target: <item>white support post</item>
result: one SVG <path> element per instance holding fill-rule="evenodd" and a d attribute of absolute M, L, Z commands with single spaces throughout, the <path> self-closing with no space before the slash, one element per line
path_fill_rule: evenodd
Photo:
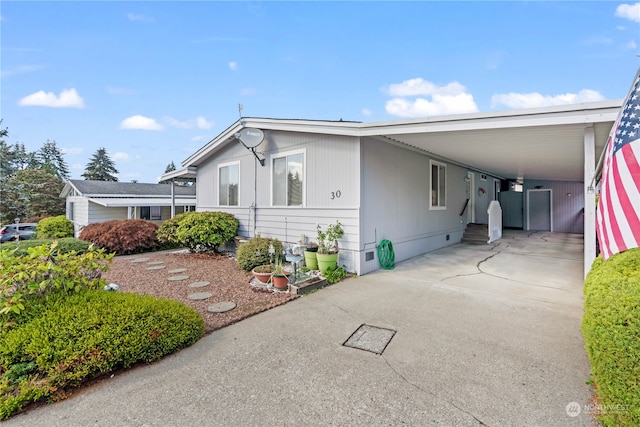
<path fill-rule="evenodd" d="M 175 216 L 175 180 L 173 179 L 172 178 L 170 183 L 171 187 L 171 216 L 169 217 L 174 218 Z"/>
<path fill-rule="evenodd" d="M 584 276 L 586 277 L 591 268 L 591 266 L 596 257 L 596 207 L 595 182 L 591 185 L 595 172 L 595 135 L 593 126 L 586 126 L 584 133 Z"/>

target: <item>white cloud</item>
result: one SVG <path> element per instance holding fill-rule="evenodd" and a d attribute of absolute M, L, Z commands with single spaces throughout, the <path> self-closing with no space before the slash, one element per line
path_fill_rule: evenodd
<path fill-rule="evenodd" d="M 640 2 L 633 4 L 623 4 L 619 5 L 616 9 L 615 16 L 630 20 L 636 22 L 640 22 Z"/>
<path fill-rule="evenodd" d="M 254 88 L 244 88 L 241 90 L 241 94 L 244 95 L 255 95 L 257 92 L 258 91 Z"/>
<path fill-rule="evenodd" d="M 19 65 L 21 66 L 14 67 L 7 70 L 1 70 L 0 75 L 2 77 L 6 77 L 14 75 L 28 73 L 36 71 L 45 67 L 42 65 Z"/>
<path fill-rule="evenodd" d="M 546 96 L 536 92 L 532 93 L 519 93 L 497 94 L 492 96 L 492 107 L 503 105 L 510 108 L 530 108 L 561 105 L 588 102 L 600 101 L 606 99 L 599 92 L 588 89 L 584 89 L 576 94 L 570 93 L 556 95 L 550 96 Z"/>
<path fill-rule="evenodd" d="M 83 170 L 85 169 L 85 165 L 79 163 L 75 163 L 71 165 L 71 169 L 76 170 Z"/>
<path fill-rule="evenodd" d="M 134 115 L 123 120 L 120 125 L 120 129 L 131 129 L 150 130 L 159 131 L 165 128 L 154 119 L 150 118 L 140 115 Z"/>
<path fill-rule="evenodd" d="M 215 123 L 212 121 L 207 121 L 205 117 L 199 116 L 194 119 L 189 119 L 184 121 L 180 121 L 171 117 L 165 117 L 164 120 L 167 125 L 175 128 L 184 129 L 191 129 L 195 128 L 204 129 L 211 129 Z"/>
<path fill-rule="evenodd" d="M 128 20 L 134 22 L 146 22 L 148 23 L 155 22 L 155 18 L 147 16 L 142 14 L 128 13 L 127 16 Z"/>
<path fill-rule="evenodd" d="M 361 114 L 366 117 L 372 116 L 372 111 L 366 108 L 364 108 L 361 110 Z"/>
<path fill-rule="evenodd" d="M 130 155 L 124 152 L 117 152 L 113 154 L 112 159 L 115 161 L 129 162 L 131 159 Z"/>
<path fill-rule="evenodd" d="M 466 92 L 466 88 L 461 84 L 455 81 L 444 86 L 440 86 L 420 78 L 416 78 L 390 85 L 383 89 L 394 98 L 386 102 L 385 109 L 390 114 L 402 117 L 416 117 L 477 112 L 478 108 L 473 99 L 472 95 Z M 419 96 L 427 96 L 431 99 L 425 98 Z"/>
<path fill-rule="evenodd" d="M 237 72 L 238 66 L 237 62 L 233 61 L 232 61 L 228 63 L 228 67 L 232 70 Z"/>
<path fill-rule="evenodd" d="M 190 141 L 191 140 L 193 142 L 197 142 L 202 141 L 207 139 L 208 137 L 204 135 L 198 135 L 191 137 Z"/>
<path fill-rule="evenodd" d="M 61 150 L 63 154 L 72 155 L 79 155 L 83 153 L 84 151 L 84 149 L 80 147 L 66 148 L 62 147 Z"/>
<path fill-rule="evenodd" d="M 635 49 L 637 46 L 636 42 L 633 40 L 632 40 L 627 43 L 626 43 L 625 47 L 628 49 Z"/>
<path fill-rule="evenodd" d="M 57 96 L 52 92 L 38 91 L 19 100 L 19 105 L 24 106 L 41 106 L 57 108 L 84 108 L 84 100 L 73 87 L 72 89 L 65 89 Z"/>

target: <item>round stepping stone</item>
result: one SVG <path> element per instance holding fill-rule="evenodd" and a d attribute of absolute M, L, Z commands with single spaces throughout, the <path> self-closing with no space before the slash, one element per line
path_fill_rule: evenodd
<path fill-rule="evenodd" d="M 131 261 L 133 263 L 141 263 L 145 262 L 149 260 L 149 258 L 141 257 L 140 258 L 136 258 Z"/>
<path fill-rule="evenodd" d="M 179 268 L 177 269 L 169 270 L 168 273 L 171 274 L 176 274 L 181 273 L 187 271 L 187 269 L 185 268 Z"/>
<path fill-rule="evenodd" d="M 198 288 L 207 286 L 211 283 L 207 281 L 197 281 L 199 282 L 194 282 L 189 284 L 189 287 L 194 288 Z"/>
<path fill-rule="evenodd" d="M 147 263 L 150 265 L 160 265 L 165 263 L 162 261 L 154 261 Z"/>
<path fill-rule="evenodd" d="M 189 276 L 187 275 L 178 275 L 176 276 L 172 276 L 168 277 L 168 280 L 171 281 L 180 281 L 189 279 Z"/>
<path fill-rule="evenodd" d="M 212 295 L 212 293 L 208 292 L 199 292 L 197 293 L 189 294 L 187 298 L 190 300 L 202 300 L 210 298 Z"/>
<path fill-rule="evenodd" d="M 165 265 L 151 265 L 153 266 L 147 267 L 147 270 L 160 270 L 165 268 Z"/>
<path fill-rule="evenodd" d="M 236 303 L 229 301 L 223 301 L 225 302 L 220 302 L 213 304 L 208 307 L 207 311 L 213 313 L 221 313 L 232 310 L 236 307 Z"/>

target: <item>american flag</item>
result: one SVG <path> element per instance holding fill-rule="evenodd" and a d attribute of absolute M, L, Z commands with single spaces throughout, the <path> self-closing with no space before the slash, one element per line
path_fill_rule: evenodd
<path fill-rule="evenodd" d="M 639 247 L 640 241 L 640 80 L 640 69 L 639 69 L 610 134 L 607 146 L 603 167 L 600 196 L 596 216 L 598 237 L 601 251 L 605 260 L 615 254 L 633 248 Z"/>

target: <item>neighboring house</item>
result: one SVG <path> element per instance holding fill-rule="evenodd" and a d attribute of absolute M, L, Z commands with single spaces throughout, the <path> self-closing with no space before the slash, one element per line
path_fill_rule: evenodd
<path fill-rule="evenodd" d="M 169 184 L 132 183 L 80 180 L 68 180 L 59 196 L 66 199 L 66 215 L 74 224 L 75 231 L 77 236 L 85 225 L 114 220 L 137 218 L 149 220 L 159 224 L 173 216 L 172 206 L 175 214 L 195 209 L 196 201 L 196 186 L 178 186 Z"/>
<path fill-rule="evenodd" d="M 242 118 L 184 161 L 181 169 L 166 174 L 160 179 L 196 179 L 198 211 L 224 211 L 234 214 L 240 221 L 239 234 L 249 237 L 258 235 L 277 238 L 290 245 L 296 244 L 303 234 L 306 242 L 315 240 L 317 223 L 324 227 L 338 220 L 344 225 L 345 235 L 340 241 L 340 264 L 361 275 L 379 269 L 376 248 L 383 238 L 393 243 L 397 262 L 461 241 L 467 223 L 487 223 L 487 206 L 492 199 L 502 201 L 505 227 L 585 234 L 585 272 L 595 256 L 595 166 L 622 102 L 618 100 L 562 106 L 372 123 L 254 118 Z M 241 142 L 242 131 L 264 136 L 262 142 L 253 140 L 247 146 Z"/>

